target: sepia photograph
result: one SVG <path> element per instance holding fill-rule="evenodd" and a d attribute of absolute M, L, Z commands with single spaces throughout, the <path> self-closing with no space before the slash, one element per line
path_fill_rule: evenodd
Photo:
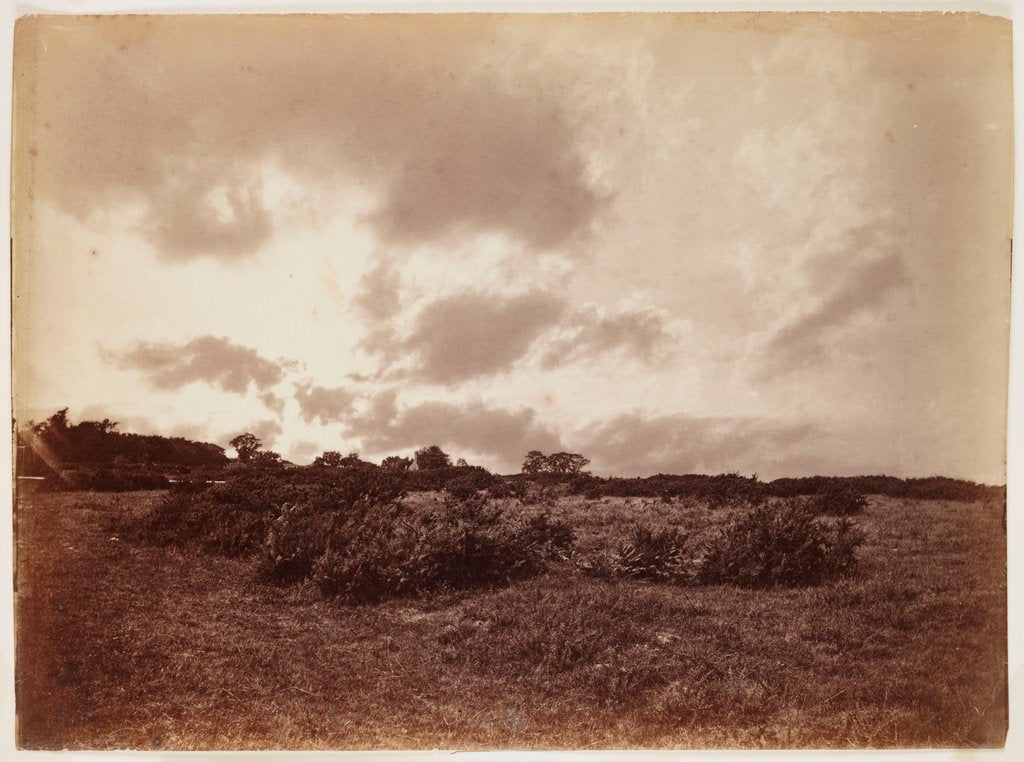
<path fill-rule="evenodd" d="M 1013 192 L 1012 20 L 980 12 L 755 12 L 451 13 L 22 15 L 13 28 L 11 283 L 15 744 L 19 750 L 189 750 L 1003 749 L 1008 730 L 1007 433 Z"/>

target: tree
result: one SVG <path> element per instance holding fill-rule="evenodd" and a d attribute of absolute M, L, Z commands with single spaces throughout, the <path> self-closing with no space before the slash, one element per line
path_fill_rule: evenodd
<path fill-rule="evenodd" d="M 413 462 L 411 458 L 402 457 L 393 455 L 383 459 L 381 466 L 384 470 L 388 471 L 401 473 L 409 470 Z"/>
<path fill-rule="evenodd" d="M 416 465 L 419 470 L 436 470 L 451 467 L 450 457 L 445 453 L 436 445 L 432 445 L 416 451 L 415 456 Z"/>
<path fill-rule="evenodd" d="M 69 426 L 68 412 L 68 408 L 63 408 L 55 413 L 47 420 L 37 424 L 30 424 L 33 431 L 38 434 L 42 434 L 50 432 L 62 432 L 67 430 Z"/>
<path fill-rule="evenodd" d="M 283 465 L 281 455 L 273 451 L 266 451 L 260 450 L 252 454 L 249 463 L 254 466 L 269 467 L 275 467 Z"/>
<path fill-rule="evenodd" d="M 537 474 L 542 472 L 546 464 L 546 457 L 541 451 L 533 450 L 528 453 L 524 461 L 522 468 L 522 473 L 527 474 Z"/>
<path fill-rule="evenodd" d="M 456 463 L 456 467 L 461 468 L 467 468 L 469 465 L 465 458 L 459 458 Z"/>
<path fill-rule="evenodd" d="M 262 443 L 260 439 L 253 434 L 247 432 L 237 436 L 230 441 L 229 445 L 237 451 L 239 461 L 245 463 L 249 463 L 262 448 Z"/>
<path fill-rule="evenodd" d="M 578 474 L 590 461 L 582 455 L 575 453 L 559 452 L 548 456 L 546 460 L 546 470 L 552 473 L 565 475 Z"/>
<path fill-rule="evenodd" d="M 344 458 L 338 451 L 326 451 L 314 460 L 313 465 L 334 468 L 338 468 L 342 467 Z"/>

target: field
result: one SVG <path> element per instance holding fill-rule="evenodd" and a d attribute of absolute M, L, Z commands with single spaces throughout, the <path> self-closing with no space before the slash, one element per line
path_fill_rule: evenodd
<path fill-rule="evenodd" d="M 115 515 L 148 510 L 161 496 L 159 492 L 34 494 L 23 497 L 17 509 L 17 685 L 19 745 L 26 748 L 251 749 L 488 748 L 979 747 L 1002 746 L 1006 725 L 1006 549 L 1001 504 L 873 497 L 857 522 L 865 535 L 858 572 L 850 578 L 810 587 L 752 590 L 720 585 L 685 585 L 589 577 L 567 564 L 505 586 L 355 606 L 323 599 L 312 585 L 272 586 L 255 581 L 250 561 L 179 548 L 139 544 L 110 532 Z M 637 522 L 654 527 L 679 527 L 699 543 L 738 510 L 677 501 L 559 496 L 546 510 L 574 526 L 581 550 L 615 546 Z M 510 503 L 509 511 L 540 511 Z"/>

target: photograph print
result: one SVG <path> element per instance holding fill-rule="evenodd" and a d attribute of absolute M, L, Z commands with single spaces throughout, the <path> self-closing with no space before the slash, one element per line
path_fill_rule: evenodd
<path fill-rule="evenodd" d="M 22 16 L 14 28 L 12 271 L 16 742 L 20 749 L 139 750 L 1002 748 L 1007 733 L 1006 436 L 1012 196 L 1011 21 L 977 13 L 762 13 L 707 13 Z"/>

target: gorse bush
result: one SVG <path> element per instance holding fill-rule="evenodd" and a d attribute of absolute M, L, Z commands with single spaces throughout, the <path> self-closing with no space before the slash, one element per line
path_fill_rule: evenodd
<path fill-rule="evenodd" d="M 612 573 L 622 576 L 655 581 L 681 580 L 688 576 L 688 558 L 685 546 L 688 536 L 676 529 L 655 530 L 639 525 L 634 527 L 628 540 L 620 545 L 611 560 Z"/>
<path fill-rule="evenodd" d="M 574 539 L 571 528 L 543 514 L 530 517 L 508 518 L 481 493 L 461 498 L 448 494 L 442 504 L 426 509 L 406 505 L 402 480 L 379 469 L 319 469 L 316 475 L 295 471 L 285 475 L 249 470 L 225 483 L 198 490 L 191 485 L 171 490 L 152 511 L 121 532 L 159 544 L 177 544 L 225 554 L 255 556 L 258 577 L 267 583 L 290 584 L 310 579 L 326 596 L 352 602 L 369 602 L 442 588 L 456 589 L 501 584 L 542 570 L 548 561 L 568 553 Z"/>
<path fill-rule="evenodd" d="M 143 490 L 158 490 L 167 489 L 171 484 L 162 472 L 141 468 L 122 468 L 101 466 L 81 468 L 62 472 L 59 477 L 47 479 L 41 488 L 45 491 L 98 491 L 121 492 Z"/>
<path fill-rule="evenodd" d="M 811 505 L 816 512 L 821 514 L 839 516 L 848 516 L 860 513 L 867 507 L 867 498 L 851 484 L 837 480 L 828 483 L 822 487 L 820 492 L 811 499 Z"/>
<path fill-rule="evenodd" d="M 498 482 L 497 477 L 481 467 L 468 466 L 451 469 L 457 473 L 446 482 L 445 489 L 456 498 L 464 499 L 472 497 L 480 491 L 490 489 Z"/>
<path fill-rule="evenodd" d="M 545 516 L 514 520 L 506 518 L 500 508 L 488 503 L 483 495 L 460 499 L 450 495 L 438 509 L 418 512 L 399 502 L 364 514 L 361 519 L 335 521 L 324 536 L 323 550 L 314 563 L 310 576 L 324 594 L 349 601 L 367 602 L 443 588 L 466 588 L 502 584 L 540 571 L 547 561 L 568 550 L 574 538 L 570 528 Z"/>
<path fill-rule="evenodd" d="M 382 471 L 354 469 L 317 469 L 277 472 L 247 468 L 225 482 L 198 489 L 194 484 L 175 485 L 152 512 L 127 529 L 129 534 L 156 544 L 175 544 L 190 545 L 231 555 L 242 555 L 262 547 L 272 526 L 285 511 L 295 511 L 295 517 L 339 511 L 361 511 L 372 505 L 387 504 L 404 494 L 403 484 Z"/>
<path fill-rule="evenodd" d="M 764 504 L 731 521 L 718 536 L 708 543 L 698 573 L 698 580 L 707 583 L 728 583 L 749 587 L 794 586 L 814 584 L 851 573 L 856 567 L 856 551 L 863 539 L 862 533 L 845 516 L 833 522 L 818 516 L 810 506 L 795 504 Z"/>

